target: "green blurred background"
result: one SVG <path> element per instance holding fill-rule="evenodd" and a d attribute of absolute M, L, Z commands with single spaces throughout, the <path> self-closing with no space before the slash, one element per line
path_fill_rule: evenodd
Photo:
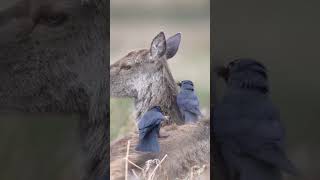
<path fill-rule="evenodd" d="M 131 51 L 139 49 L 145 49 L 149 48 L 152 40 L 160 31 L 164 31 L 167 38 L 178 32 L 182 32 L 182 38 L 180 47 L 175 57 L 168 61 L 171 70 L 176 81 L 189 79 L 194 82 L 200 101 L 202 110 L 209 114 L 210 94 L 210 0 L 178 0 L 174 1 L 168 0 L 148 0 L 150 1 L 137 0 L 133 1 L 129 0 L 111 0 L 110 35 L 111 39 L 110 44 L 110 62 L 111 64 L 123 57 Z M 110 129 L 111 140 L 118 138 L 134 130 L 135 126 L 133 116 L 134 108 L 132 99 L 119 99 L 111 98 L 110 109 L 111 124 Z"/>
<path fill-rule="evenodd" d="M 79 116 L 75 114 L 35 113 L 0 113 L 0 179 L 3 180 L 59 180 L 65 180 L 78 179 L 82 175 L 79 173 L 80 165 L 79 157 L 81 153 L 81 149 L 78 128 L 78 122 Z"/>

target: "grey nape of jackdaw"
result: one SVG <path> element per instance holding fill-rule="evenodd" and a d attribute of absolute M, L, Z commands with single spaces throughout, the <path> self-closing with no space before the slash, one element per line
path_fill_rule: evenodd
<path fill-rule="evenodd" d="M 280 116 L 278 110 L 273 104 L 269 96 L 269 89 L 267 71 L 265 66 L 257 61 L 252 59 L 238 59 L 229 63 L 227 67 L 220 67 L 216 69 L 219 76 L 225 79 L 227 87 L 222 101 L 217 103 L 213 113 L 213 126 L 217 150 L 216 152 L 222 161 L 215 163 L 227 172 L 223 175 L 230 180 L 277 180 L 282 178 L 281 170 L 291 174 L 298 175 L 298 171 L 294 166 L 287 158 L 284 148 L 285 132 L 280 120 Z"/>
<path fill-rule="evenodd" d="M 160 135 L 160 131 L 161 123 L 164 119 L 165 118 L 162 113 L 161 108 L 158 106 L 154 106 L 147 111 L 138 122 L 139 136 L 139 143 L 136 148 L 137 151 L 148 152 L 160 152 L 160 146 L 159 148 L 158 138 Z"/>
<path fill-rule="evenodd" d="M 177 96 L 177 103 L 181 114 L 186 124 L 187 123 L 193 123 L 197 121 L 202 115 L 199 108 L 199 101 L 197 96 L 195 93 L 193 82 L 189 80 L 184 80 L 180 82 L 179 81 L 178 86 L 180 86 L 180 91 L 178 95 Z"/>

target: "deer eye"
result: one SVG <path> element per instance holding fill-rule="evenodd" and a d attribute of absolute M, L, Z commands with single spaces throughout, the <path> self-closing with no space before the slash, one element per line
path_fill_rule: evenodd
<path fill-rule="evenodd" d="M 62 14 L 58 14 L 60 15 L 56 15 L 48 17 L 47 20 L 48 24 L 53 25 L 58 25 L 62 24 L 67 20 L 67 16 Z"/>
<path fill-rule="evenodd" d="M 56 14 L 58 15 L 49 16 L 41 19 L 40 21 L 44 22 L 43 23 L 48 25 L 49 26 L 57 26 L 62 24 L 67 20 L 67 16 L 62 14 Z"/>
<path fill-rule="evenodd" d="M 125 64 L 127 65 L 123 65 L 119 68 L 121 69 L 128 70 L 132 68 L 132 66 L 130 65 Z"/>
<path fill-rule="evenodd" d="M 67 14 L 62 12 L 57 13 L 53 13 L 40 11 L 36 16 L 35 19 L 36 23 L 43 24 L 47 25 L 52 27 L 62 25 L 68 18 Z"/>

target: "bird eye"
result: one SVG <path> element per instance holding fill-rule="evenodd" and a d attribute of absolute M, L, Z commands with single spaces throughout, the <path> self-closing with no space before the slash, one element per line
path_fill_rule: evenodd
<path fill-rule="evenodd" d="M 236 60 L 234 61 L 233 61 L 228 65 L 233 66 L 237 63 L 237 60 Z"/>
<path fill-rule="evenodd" d="M 233 61 L 228 64 L 228 67 L 229 69 L 237 64 L 237 63 L 241 60 L 237 59 Z"/>

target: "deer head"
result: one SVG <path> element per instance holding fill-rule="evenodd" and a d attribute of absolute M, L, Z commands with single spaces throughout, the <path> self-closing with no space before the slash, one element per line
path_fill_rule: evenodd
<path fill-rule="evenodd" d="M 166 40 L 164 33 L 161 32 L 152 40 L 150 48 L 131 52 L 121 59 L 111 65 L 110 72 L 110 88 L 111 96 L 118 97 L 127 97 L 134 98 L 138 117 L 150 107 L 154 105 L 160 105 L 166 111 L 171 111 L 168 109 L 176 109 L 175 96 L 177 93 L 176 85 L 168 66 L 167 61 L 175 55 L 179 46 L 182 34 L 178 33 Z M 178 116 L 171 113 L 167 112 L 172 116 Z"/>

